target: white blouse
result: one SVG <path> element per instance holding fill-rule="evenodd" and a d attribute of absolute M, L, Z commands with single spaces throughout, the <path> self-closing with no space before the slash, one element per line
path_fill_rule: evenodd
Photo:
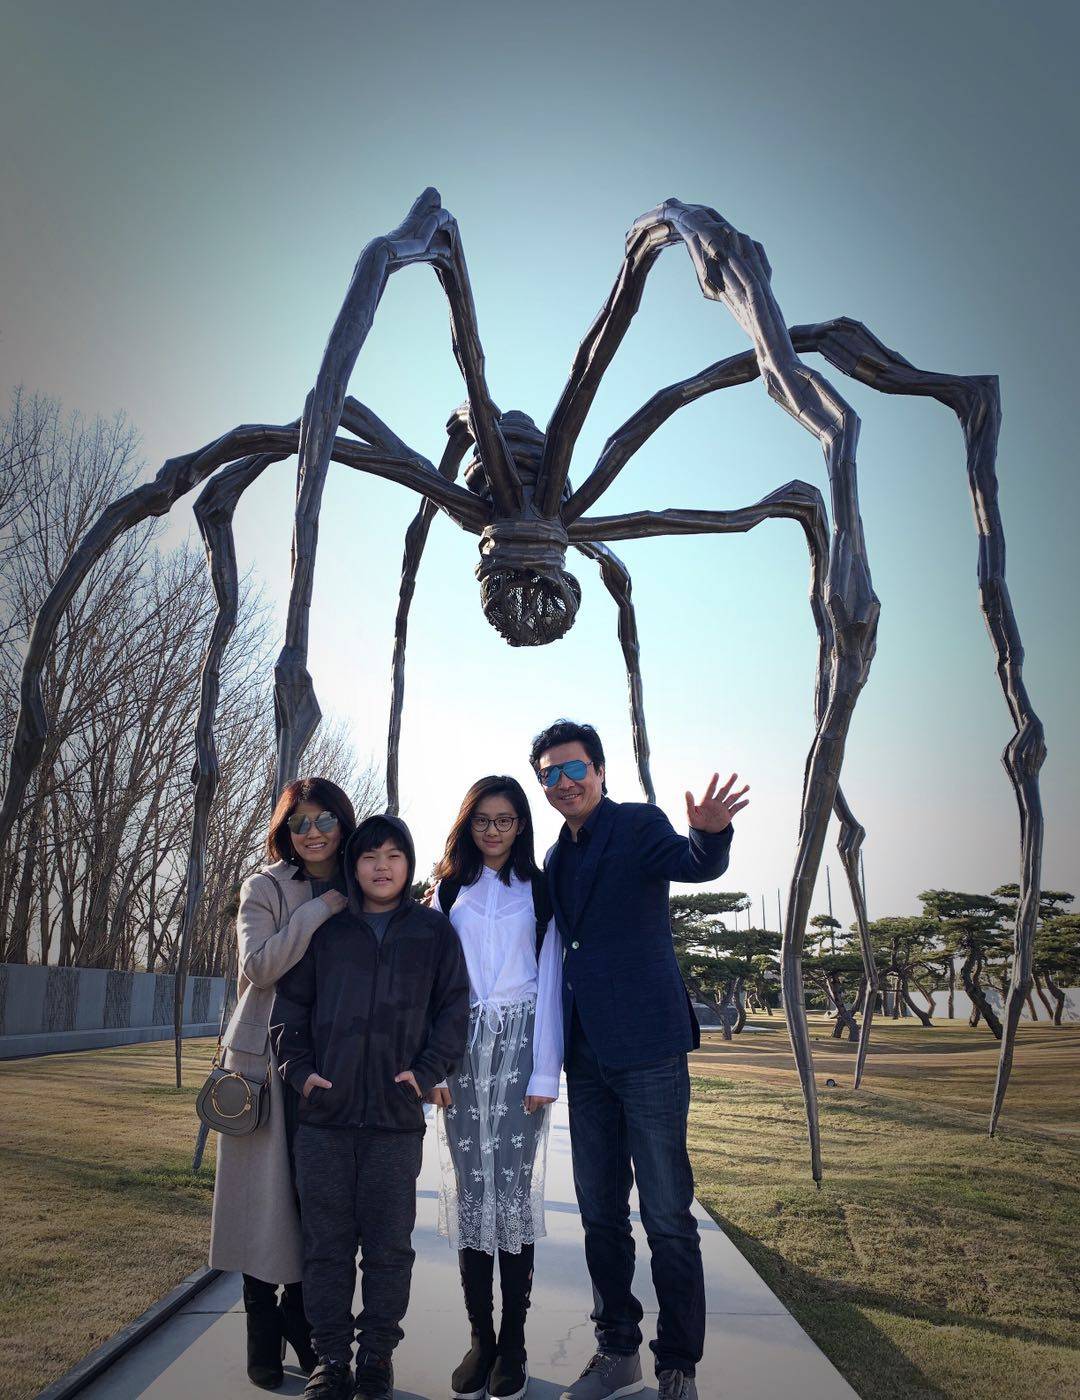
<path fill-rule="evenodd" d="M 558 1099 L 563 1052 L 562 1001 L 561 990 L 562 942 L 553 918 L 546 931 L 538 967 L 536 952 L 536 921 L 530 884 L 511 874 L 511 885 L 505 885 L 496 872 L 485 866 L 477 882 L 461 889 L 448 915 L 462 945 L 468 970 L 472 1005 L 482 1007 L 485 1014 L 497 1016 L 499 1008 L 536 998 L 536 1011 L 533 1038 L 533 1071 L 524 1094 Z M 440 909 L 437 886 L 431 907 Z"/>

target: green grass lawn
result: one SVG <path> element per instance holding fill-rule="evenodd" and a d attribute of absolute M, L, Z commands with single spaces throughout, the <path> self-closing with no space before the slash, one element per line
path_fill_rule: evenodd
<path fill-rule="evenodd" d="M 821 1104 L 824 1182 L 819 1192 L 810 1178 L 804 1116 L 782 1019 L 752 1018 L 754 1029 L 729 1043 L 712 1033 L 692 1062 L 691 1148 L 700 1200 L 865 1400 L 993 1395 L 998 1400 L 1080 1397 L 1080 1137 L 1078 1131 L 1080 1029 L 1025 1025 L 998 1138 L 985 1135 L 998 1046 L 987 1033 L 959 1027 L 879 1022 L 861 1091 L 851 1089 L 854 1047 L 831 1041 L 824 1021 L 816 1021 L 814 1047 Z"/>
<path fill-rule="evenodd" d="M 863 1398 L 1080 1398 L 1080 1120 L 1080 1027 L 1024 1026 L 999 1137 L 990 1143 L 984 1131 L 998 1049 L 987 1033 L 944 1024 L 928 1030 L 902 1022 L 879 1023 L 863 1090 L 850 1089 L 855 1047 L 830 1040 L 824 1021 L 813 1023 L 823 1122 L 824 1187 L 818 1192 L 810 1179 L 802 1108 L 781 1018 L 753 1018 L 756 1029 L 727 1043 L 712 1033 L 692 1062 L 691 1147 L 701 1200 Z M 0 1284 L 0 1400 L 29 1398 L 205 1261 L 212 1188 L 212 1145 L 199 1178 L 189 1172 L 195 1128 L 193 1101 L 212 1051 L 211 1042 L 186 1042 L 187 1088 L 172 1089 L 172 1047 L 167 1042 L 0 1064 L 3 1189 L 0 1201 L 6 1264 Z"/>
<path fill-rule="evenodd" d="M 0 1228 L 4 1241 L 4 1267 L 0 1285 L 0 1398 L 12 1400 L 33 1396 L 206 1261 L 213 1182 L 213 1138 L 198 1178 L 189 1171 L 197 1123 L 192 1105 L 213 1052 L 213 1041 L 185 1043 L 186 1088 L 175 1089 L 171 1041 L 0 1063 L 0 1116 L 4 1125 L 0 1162 L 4 1186 L 0 1199 Z"/>

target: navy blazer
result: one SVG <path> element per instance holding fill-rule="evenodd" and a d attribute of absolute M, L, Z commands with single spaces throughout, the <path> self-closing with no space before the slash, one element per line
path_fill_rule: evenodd
<path fill-rule="evenodd" d="M 572 1016 L 575 1005 L 589 1043 L 600 1062 L 613 1068 L 627 1068 L 687 1052 L 700 1044 L 699 1027 L 675 957 L 669 915 L 669 882 L 699 883 L 717 878 L 727 869 L 732 827 L 715 834 L 691 830 L 688 838 L 679 836 L 658 806 L 640 803 L 617 803 L 605 798 L 598 808 L 579 871 L 577 918 L 571 920 L 559 901 L 557 874 L 560 847 L 558 842 L 546 853 L 545 866 L 557 926 L 565 948 L 563 975 L 564 1044 L 569 1046 Z"/>

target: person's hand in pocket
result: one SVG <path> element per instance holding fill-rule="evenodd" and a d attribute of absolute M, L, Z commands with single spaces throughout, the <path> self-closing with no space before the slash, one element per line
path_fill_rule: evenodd
<path fill-rule="evenodd" d="M 304 1083 L 302 1091 L 302 1095 L 305 1099 L 309 1098 L 311 1091 L 317 1087 L 327 1089 L 332 1088 L 332 1082 L 313 1072 L 307 1078 Z"/>
<path fill-rule="evenodd" d="M 412 1071 L 406 1070 L 395 1076 L 394 1083 L 404 1083 L 411 1086 L 418 1099 L 421 1099 L 423 1096 L 415 1077 Z"/>

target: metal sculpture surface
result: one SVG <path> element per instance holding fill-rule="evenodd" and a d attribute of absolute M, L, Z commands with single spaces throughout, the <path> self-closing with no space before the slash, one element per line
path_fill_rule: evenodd
<path fill-rule="evenodd" d="M 167 461 L 156 476 L 106 509 L 69 560 L 38 615 L 25 659 L 21 703 L 0 819 L 0 838 L 7 839 L 47 737 L 39 677 L 60 617 L 91 566 L 122 532 L 171 506 L 208 477 L 194 510 L 207 552 L 219 609 L 204 662 L 196 742 L 194 813 L 176 990 L 179 1019 L 192 929 L 201 892 L 207 818 L 218 779 L 213 727 L 222 656 L 235 622 L 238 588 L 231 519 L 242 492 L 273 462 L 299 455 L 291 588 L 285 642 L 275 668 L 278 791 L 293 776 L 321 717 L 307 666 L 309 618 L 322 491 L 331 459 L 404 485 L 424 498 L 406 536 L 395 640 L 387 783 L 395 809 L 408 613 L 430 524 L 437 509 L 480 539 L 479 578 L 483 613 L 511 645 L 547 645 L 572 627 L 582 592 L 565 565 L 569 546 L 596 563 L 618 608 L 619 634 L 628 673 L 635 753 L 643 790 L 653 799 L 630 576 L 605 542 L 664 535 L 744 532 L 771 518 L 799 522 L 810 554 L 810 603 L 819 641 L 814 737 L 806 760 L 796 858 L 783 927 L 782 982 L 791 1043 L 804 1094 L 814 1179 L 821 1175 L 817 1105 L 800 962 L 808 914 L 831 812 L 840 822 L 839 847 L 856 913 L 868 986 L 855 1081 L 863 1074 L 877 979 L 857 866 L 864 834 L 838 786 L 848 727 L 874 653 L 878 613 L 858 506 L 855 452 L 860 420 L 831 384 L 799 356 L 817 352 L 838 370 L 884 393 L 930 396 L 954 410 L 962 424 L 979 541 L 979 595 L 1016 732 L 1002 756 L 1020 807 L 1022 862 L 1012 977 L 989 1131 L 994 1132 L 1008 1082 L 1017 1026 L 1029 985 L 1043 838 L 1038 776 L 1045 754 L 1041 724 L 1031 707 L 1021 676 L 1023 652 L 1004 578 L 1005 555 L 995 472 L 1000 400 L 995 377 L 939 375 L 918 370 L 852 319 L 788 328 L 772 292 L 765 250 L 709 208 L 669 200 L 633 223 L 618 278 L 580 348 L 545 432 L 522 412 L 500 413 L 491 399 L 458 226 L 431 188 L 421 195 L 400 227 L 366 245 L 357 264 L 301 420 L 280 426 L 241 426 L 189 455 Z M 768 394 L 816 438 L 826 459 L 832 519 L 816 486 L 793 480 L 753 505 L 729 511 L 673 510 L 606 516 L 587 514 L 635 452 L 675 411 L 703 395 L 761 377 Z M 753 346 L 659 392 L 610 437 L 593 469 L 575 491 L 567 478 L 573 449 L 600 382 L 638 307 L 648 272 L 664 247 L 685 246 L 704 296 L 728 307 Z M 348 382 L 390 274 L 414 263 L 430 263 L 449 301 L 454 352 L 467 388 L 468 402 L 451 416 L 438 468 L 404 443 L 364 405 L 347 396 Z M 464 487 L 455 480 L 469 450 Z"/>

